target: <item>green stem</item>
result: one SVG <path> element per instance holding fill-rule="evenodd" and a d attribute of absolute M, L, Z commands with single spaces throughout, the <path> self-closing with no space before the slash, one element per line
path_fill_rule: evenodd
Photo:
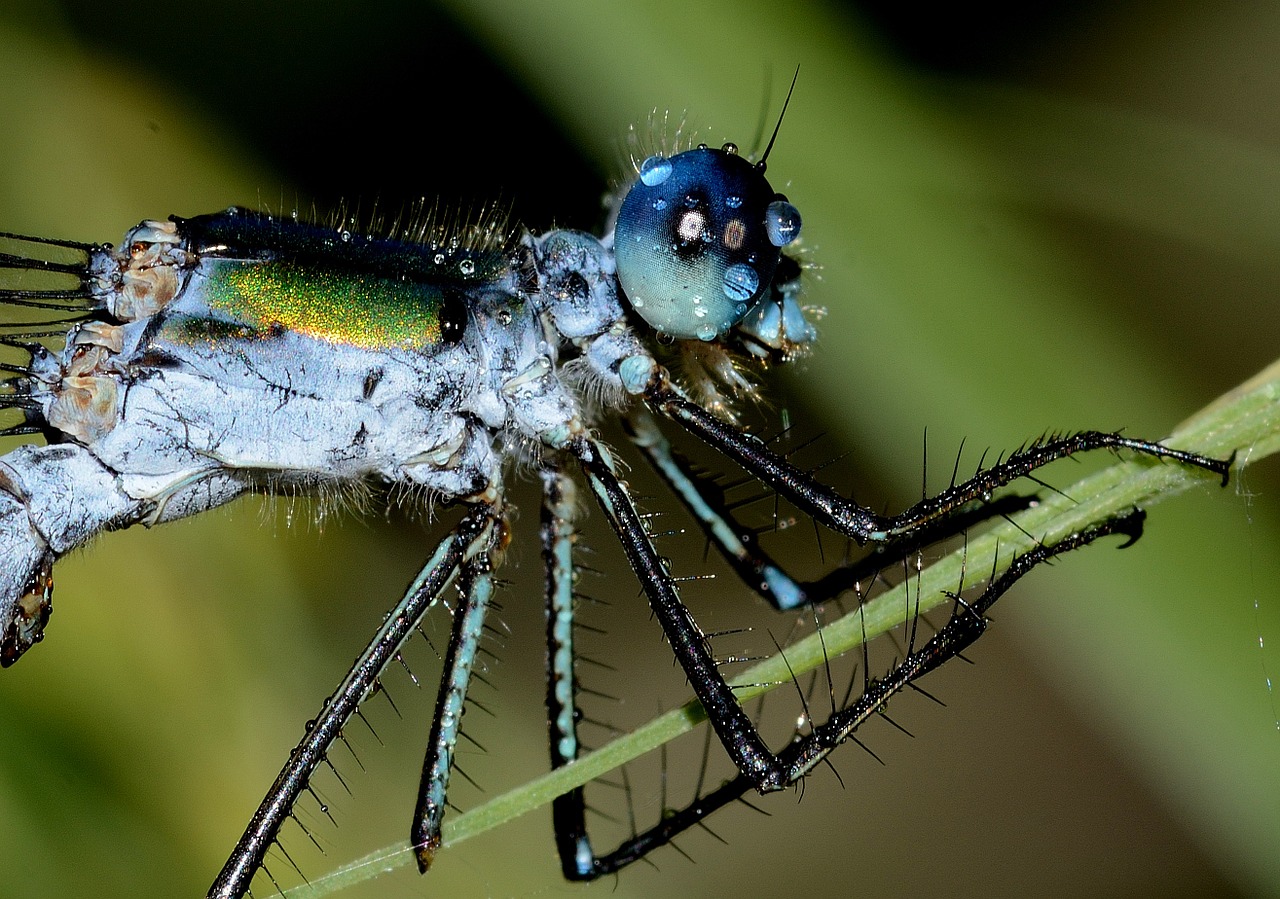
<path fill-rule="evenodd" d="M 737 692 L 746 701 L 823 664 L 826 657 L 842 654 L 901 624 L 909 617 L 949 601 L 949 592 L 985 581 L 1031 544 L 1023 531 L 1051 544 L 1083 528 L 1134 507 L 1146 508 L 1163 499 L 1208 483 L 1204 471 L 1142 458 L 1129 458 L 1089 476 L 1017 517 L 1017 524 L 1005 523 L 968 542 L 966 547 L 939 560 L 910 582 L 885 593 L 823 629 L 820 641 L 816 634 L 787 647 L 785 660 L 780 652 L 743 673 L 737 681 L 754 685 Z M 444 823 L 444 849 L 549 803 L 556 796 L 583 785 L 689 731 L 706 719 L 698 702 L 692 700 L 565 767 L 549 773 Z M 1280 450 L 1280 360 L 1187 420 L 1164 442 L 1218 458 L 1235 453 L 1237 471 Z M 407 845 L 385 848 L 287 893 L 290 899 L 316 899 L 413 863 L 414 856 Z M 918 596 L 906 597 L 907 587 L 919 590 Z"/>

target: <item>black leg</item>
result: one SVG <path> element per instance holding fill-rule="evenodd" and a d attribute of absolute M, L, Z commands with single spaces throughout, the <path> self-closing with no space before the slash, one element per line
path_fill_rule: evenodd
<path fill-rule="evenodd" d="M 583 439 L 573 446 L 598 501 L 609 519 L 664 631 L 698 699 L 706 710 L 713 727 L 735 764 L 763 790 L 781 789 L 785 784 L 784 772 L 767 748 L 721 674 L 704 636 L 680 599 L 674 582 L 666 570 L 625 487 L 618 478 L 607 450 L 597 442 Z"/>
<path fill-rule="evenodd" d="M 333 742 L 340 738 L 343 728 L 374 689 L 385 666 L 394 659 L 423 616 L 449 586 L 465 562 L 489 551 L 500 523 L 494 510 L 482 505 L 468 512 L 451 535 L 442 541 L 369 644 L 362 651 L 333 695 L 328 699 L 292 753 L 208 893 L 209 899 L 238 899 L 246 893 L 255 874 L 301 793 L 306 790 L 316 768 L 324 761 Z"/>
<path fill-rule="evenodd" d="M 653 609 L 697 697 L 708 714 L 709 720 L 736 766 L 761 793 L 785 788 L 809 769 L 813 760 L 776 757 L 767 747 L 720 672 L 705 638 L 679 597 L 675 584 L 665 569 L 626 490 L 617 477 L 607 451 L 596 442 L 584 439 L 573 445 L 592 488 L 621 541 Z M 815 748 L 821 740 L 814 736 L 805 745 Z"/>
<path fill-rule="evenodd" d="M 609 456 L 596 444 L 579 447 L 582 464 L 601 503 L 621 537 L 653 607 L 712 724 L 742 773 L 678 811 L 665 813 L 655 826 L 634 836 L 606 855 L 596 856 L 590 848 L 583 819 L 581 789 L 560 798 L 573 816 L 556 811 L 557 835 L 565 874 L 573 879 L 590 879 L 614 872 L 667 843 L 720 808 L 754 790 L 777 789 L 799 780 L 870 718 L 883 712 L 890 699 L 923 676 L 970 647 L 987 629 L 986 611 L 1014 584 L 1037 565 L 1110 534 L 1126 535 L 1125 547 L 1140 536 L 1145 515 L 1140 510 L 1111 519 L 1067 537 L 1053 545 L 1039 544 L 1013 560 L 971 603 L 957 597 L 951 619 L 923 645 L 912 650 L 882 678 L 869 679 L 861 696 L 804 736 L 797 738 L 775 755 L 765 747 L 722 679 L 707 688 L 709 654 L 699 631 L 676 595 L 675 586 L 662 568 L 622 484 L 614 476 Z M 771 779 L 762 783 L 761 772 Z"/>
<path fill-rule="evenodd" d="M 970 479 L 915 504 L 897 515 L 883 516 L 836 493 L 767 448 L 761 441 L 693 404 L 669 385 L 665 372 L 658 370 L 644 394 L 647 403 L 732 459 L 825 526 L 860 543 L 883 543 L 906 537 L 990 497 L 994 491 L 1054 461 L 1083 452 L 1098 449 L 1128 449 L 1136 453 L 1198 467 L 1219 475 L 1225 486 L 1232 460 L 1219 460 L 1108 432 L 1087 431 L 1041 440 L 982 471 Z"/>

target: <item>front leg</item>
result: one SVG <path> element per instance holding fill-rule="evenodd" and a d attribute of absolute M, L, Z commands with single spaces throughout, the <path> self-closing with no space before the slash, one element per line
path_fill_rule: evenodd
<path fill-rule="evenodd" d="M 625 380 L 633 391 L 642 394 L 646 403 L 729 457 L 823 525 L 862 544 L 894 542 L 931 528 L 977 503 L 989 501 L 993 492 L 1059 459 L 1098 449 L 1125 449 L 1141 455 L 1200 468 L 1219 476 L 1225 486 L 1234 458 L 1221 460 L 1112 432 L 1086 431 L 1038 440 L 970 478 L 916 504 L 896 515 L 881 515 L 832 490 L 769 449 L 755 437 L 720 419 L 689 400 L 670 384 L 668 374 L 649 359 L 635 357 L 624 362 L 633 369 Z"/>

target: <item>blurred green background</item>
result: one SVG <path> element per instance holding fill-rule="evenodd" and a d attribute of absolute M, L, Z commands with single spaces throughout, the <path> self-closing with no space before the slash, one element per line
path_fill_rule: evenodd
<path fill-rule="evenodd" d="M 1056 3 L 1011 20 L 979 3 L 940 20 L 909 4 L 512 2 L 224 4 L 128 10 L 90 3 L 11 0 L 0 13 L 0 229 L 87 240 L 114 240 L 140 218 L 211 211 L 231 204 L 330 209 L 340 198 L 392 211 L 423 195 L 462 204 L 504 198 L 530 227 L 598 227 L 604 187 L 623 171 L 627 128 L 669 108 L 712 143 L 754 135 L 769 83 L 773 110 L 795 65 L 802 74 L 769 171 L 804 214 L 813 303 L 827 307 L 819 350 L 777 387 L 794 421 L 848 456 L 831 478 L 865 500 L 900 507 L 919 494 L 922 432 L 928 427 L 932 485 L 944 485 L 956 446 L 1008 448 L 1048 428 L 1098 427 L 1152 437 L 1275 358 L 1280 277 L 1280 6 L 1269 3 Z M 881 727 L 871 742 L 886 767 L 851 748 L 836 757 L 846 789 L 824 772 L 804 792 L 760 801 L 772 818 L 734 809 L 712 823 L 729 845 L 696 834 L 681 843 L 696 865 L 672 852 L 587 888 L 560 881 L 546 810 L 444 853 L 427 879 L 403 871 L 350 892 L 361 895 L 1215 895 L 1280 893 L 1280 708 L 1265 679 L 1280 674 L 1276 465 L 1158 508 L 1143 542 L 1122 554 L 1100 547 L 1037 574 L 997 608 L 997 625 L 972 654 L 976 667 L 952 666 L 928 686 L 949 708 L 902 701 L 915 741 Z M 49 640 L 0 677 L 0 897 L 201 896 L 298 735 L 427 551 L 434 530 L 403 515 L 328 518 L 320 528 L 305 501 L 242 502 L 198 520 L 106 537 L 60 565 Z M 325 859 L 295 829 L 287 846 L 311 876 L 405 835 L 432 693 L 391 679 L 406 719 L 371 710 L 385 749 L 365 732 L 351 734 L 367 771 L 335 752 L 354 797 L 325 782 L 339 825 L 316 827 Z M 504 617 L 513 632 L 483 700 L 495 719 L 475 726 L 489 755 L 466 768 L 493 793 L 545 769 L 535 499 L 523 488 Z M 592 587 L 637 622 L 606 614 L 629 710 L 641 719 L 684 698 L 666 650 L 604 534 L 591 538 L 614 575 Z M 718 622 L 752 601 L 734 587 L 719 599 Z M 650 696 L 651 676 L 675 683 Z"/>

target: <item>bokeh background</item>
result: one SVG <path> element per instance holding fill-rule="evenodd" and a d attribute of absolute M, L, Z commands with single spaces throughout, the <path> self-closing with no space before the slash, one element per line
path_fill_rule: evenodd
<path fill-rule="evenodd" d="M 503 198 L 530 228 L 600 226 L 600 195 L 624 170 L 627 129 L 669 109 L 710 142 L 751 142 L 768 101 L 771 117 L 796 64 L 802 74 L 769 171 L 804 214 L 813 303 L 827 307 L 819 351 L 775 386 L 793 421 L 843 457 L 831 478 L 864 500 L 901 507 L 919 494 L 925 427 L 933 486 L 945 484 L 956 446 L 1011 447 L 1047 428 L 1098 427 L 1153 437 L 1276 357 L 1280 209 L 1280 7 L 1270 3 L 1042 3 L 1012 19 L 987 3 L 949 13 L 893 3 L 629 2 L 247 3 L 128 8 L 78 1 L 9 0 L 0 11 L 0 229 L 88 240 L 114 240 L 137 220 L 240 204 L 329 209 L 342 199 L 393 211 L 424 195 L 460 204 Z M 713 824 L 729 846 L 697 834 L 654 860 L 592 887 L 561 882 L 545 809 L 443 854 L 428 879 L 401 871 L 349 895 L 1219 895 L 1280 893 L 1280 707 L 1266 680 L 1280 674 L 1280 576 L 1275 465 L 1261 465 L 1224 491 L 1206 488 L 1158 509 L 1141 544 L 1120 554 L 1099 546 L 1030 579 L 997 608 L 997 625 L 971 656 L 929 684 L 948 708 L 913 699 L 897 704 L 916 740 L 883 727 L 869 737 L 885 766 L 851 748 L 836 757 L 845 787 L 823 772 L 804 791 L 722 814 Z M 427 551 L 436 529 L 399 512 L 316 521 L 305 501 L 243 502 L 195 521 L 107 536 L 60 565 L 49 640 L 0 677 L 0 897 L 201 896 L 298 735 Z M 488 758 L 469 756 L 466 769 L 493 794 L 545 769 L 535 498 L 523 487 L 504 618 L 512 632 L 475 726 Z M 355 795 L 324 782 L 340 825 L 316 827 L 324 858 L 295 830 L 288 847 L 310 876 L 404 838 L 432 692 L 390 680 L 406 717 L 369 710 L 382 741 L 352 729 L 362 764 L 334 754 Z M 644 717 L 685 697 L 668 655 L 607 537 L 597 532 L 609 653 L 628 692 L 612 720 Z M 723 628 L 752 600 L 737 587 L 701 588 L 701 609 Z M 641 813 L 655 814 L 662 795 L 651 781 L 634 795 Z M 700 542 L 690 536 L 685 571 L 701 571 Z"/>

